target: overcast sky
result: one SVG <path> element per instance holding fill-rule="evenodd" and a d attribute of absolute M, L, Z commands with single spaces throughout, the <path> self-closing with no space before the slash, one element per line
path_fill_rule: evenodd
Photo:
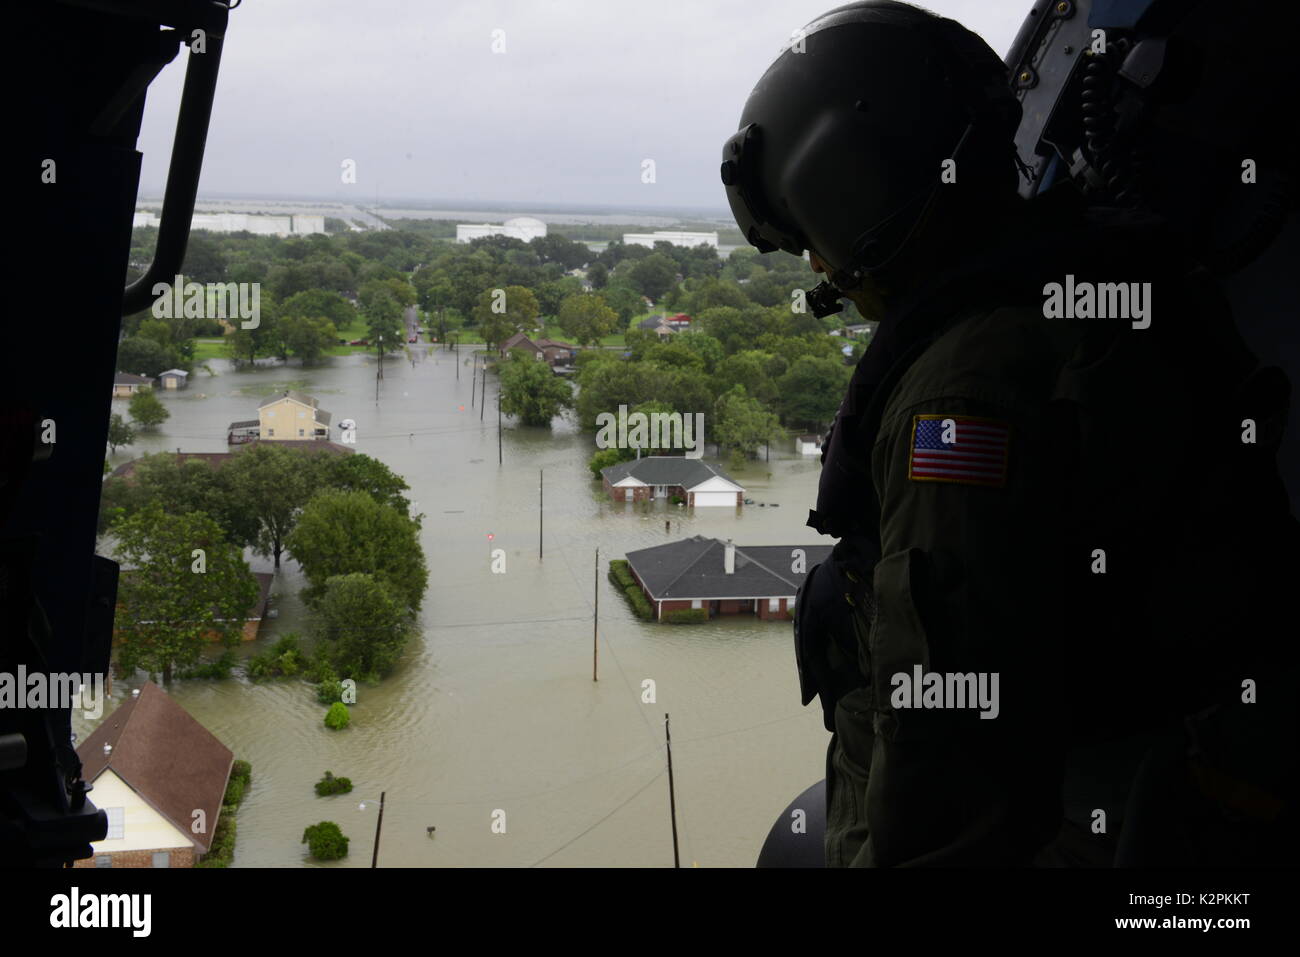
<path fill-rule="evenodd" d="M 400 199 L 726 209 L 717 173 L 722 142 L 735 131 L 746 96 L 792 31 L 835 6 L 834 0 L 505 0 L 246 0 L 232 12 L 204 163 L 200 194 L 319 196 L 363 203 Z M 141 194 L 161 194 L 184 71 L 185 51 L 151 85 L 139 147 L 144 154 Z M 997 53 L 1004 56 L 1030 6 L 1029 0 L 934 0 L 927 6 L 976 30 Z M 341 162 L 356 160 L 357 185 L 341 184 Z M 641 183 L 641 163 L 648 157 L 656 162 L 656 183 Z M 505 53 L 493 53 L 494 31 L 503 31 Z"/>

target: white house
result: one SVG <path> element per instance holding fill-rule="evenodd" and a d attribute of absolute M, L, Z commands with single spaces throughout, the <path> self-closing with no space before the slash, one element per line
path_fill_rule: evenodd
<path fill-rule="evenodd" d="M 92 844 L 93 857 L 77 861 L 75 867 L 190 867 L 210 849 L 233 764 L 233 753 L 153 682 L 149 682 L 134 696 L 108 716 L 77 749 L 86 782 L 93 784 L 93 801 L 109 818 L 106 838 Z"/>
<path fill-rule="evenodd" d="M 698 459 L 689 459 L 682 456 L 648 456 L 622 463 L 602 469 L 603 487 L 614 502 L 640 502 L 649 500 L 679 498 L 687 507 L 735 507 L 743 504 L 744 488 L 713 466 Z"/>

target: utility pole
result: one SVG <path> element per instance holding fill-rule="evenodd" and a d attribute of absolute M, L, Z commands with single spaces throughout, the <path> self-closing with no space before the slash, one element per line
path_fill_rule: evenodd
<path fill-rule="evenodd" d="M 543 559 L 543 510 L 544 488 L 543 470 L 539 469 L 539 560 Z"/>
<path fill-rule="evenodd" d="M 382 821 L 386 795 L 386 791 L 381 791 L 381 795 L 379 807 L 371 868 L 377 868 L 377 862 Z"/>
<path fill-rule="evenodd" d="M 455 362 L 456 370 L 457 381 L 459 382 L 460 378 L 460 365 L 459 358 L 458 349 L 453 349 Z"/>
<path fill-rule="evenodd" d="M 497 399 L 498 415 L 498 454 L 499 466 L 503 464 L 502 453 L 502 420 L 501 397 L 500 391 L 498 391 Z"/>
<path fill-rule="evenodd" d="M 593 584 L 594 603 L 593 616 L 593 682 L 598 681 L 598 619 L 599 597 L 599 549 L 598 546 L 595 550 L 595 558 Z"/>
<path fill-rule="evenodd" d="M 477 381 L 478 369 L 477 354 L 473 358 L 473 375 L 471 387 L 471 408 L 473 408 L 475 404 L 475 400 L 477 392 Z"/>
<path fill-rule="evenodd" d="M 480 385 L 481 389 L 479 405 L 480 407 L 480 419 L 482 423 L 484 414 L 485 400 L 486 372 L 486 353 L 484 356 L 483 370 L 480 376 L 481 381 Z"/>
<path fill-rule="evenodd" d="M 674 862 L 674 868 L 680 868 L 678 840 L 675 807 L 675 793 L 671 752 L 671 738 L 668 712 L 665 716 L 665 727 L 669 784 L 670 792 L 670 810 L 673 842 Z"/>

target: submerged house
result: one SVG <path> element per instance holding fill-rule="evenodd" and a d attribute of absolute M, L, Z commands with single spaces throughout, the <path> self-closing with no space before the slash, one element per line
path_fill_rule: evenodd
<path fill-rule="evenodd" d="M 117 372 L 114 377 L 112 396 L 115 398 L 120 397 L 129 397 L 134 395 L 139 391 L 151 389 L 155 381 L 153 377 Z"/>
<path fill-rule="evenodd" d="M 688 507 L 737 506 L 743 504 L 744 488 L 715 467 L 702 461 L 681 456 L 647 456 L 636 460 L 621 463 L 601 469 L 604 491 L 616 502 L 639 502 L 654 499 L 680 498 Z"/>
<path fill-rule="evenodd" d="M 190 868 L 211 847 L 233 763 L 233 753 L 159 687 L 151 681 L 111 714 L 77 748 L 85 780 L 94 786 L 94 803 L 107 813 L 109 825 L 106 839 L 93 843 L 94 856 L 76 862 L 75 867 Z"/>
<path fill-rule="evenodd" d="M 241 622 L 241 640 L 250 641 L 257 638 L 263 621 L 275 615 L 271 608 L 271 590 L 275 574 L 268 572 L 251 572 L 257 583 L 258 591 L 253 603 L 236 621 Z M 126 569 L 119 572 L 123 581 L 129 581 L 135 570 Z M 153 624 L 152 620 L 139 618 L 139 624 Z M 118 605 L 118 613 L 122 614 L 122 606 Z M 224 622 L 228 619 L 216 618 L 216 621 Z M 215 633 L 209 633 L 210 638 L 215 639 Z"/>
<path fill-rule="evenodd" d="M 287 390 L 280 395 L 267 400 L 260 404 L 258 410 L 259 423 L 257 436 L 262 440 L 278 441 L 291 440 L 330 440 L 331 414 L 321 409 L 315 398 L 297 391 Z"/>
<path fill-rule="evenodd" d="M 514 350 L 520 350 L 548 363 L 555 372 L 565 372 L 571 370 L 579 351 L 577 345 L 547 338 L 530 338 L 525 333 L 519 332 L 506 339 L 499 348 L 499 354 L 505 358 Z"/>
<path fill-rule="evenodd" d="M 626 553 L 629 569 L 660 621 L 667 612 L 689 609 L 706 609 L 710 617 L 734 614 L 752 614 L 761 619 L 791 619 L 797 591 L 809 569 L 829 557 L 832 545 L 739 546 L 716 539 L 696 536 L 683 540 Z"/>

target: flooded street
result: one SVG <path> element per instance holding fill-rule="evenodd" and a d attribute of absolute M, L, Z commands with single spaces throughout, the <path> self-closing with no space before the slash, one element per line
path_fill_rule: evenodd
<path fill-rule="evenodd" d="M 155 450 L 225 451 L 227 423 L 255 417 L 258 403 L 273 392 L 293 387 L 316 397 L 333 418 L 357 421 L 356 450 L 376 457 L 408 481 L 411 499 L 425 516 L 422 537 L 430 572 L 419 635 L 396 672 L 377 686 L 360 686 L 349 729 L 328 731 L 311 686 L 300 680 L 177 681 L 166 690 L 253 769 L 253 785 L 239 812 L 235 867 L 369 866 L 376 817 L 379 792 L 386 792 L 379 866 L 672 866 L 672 850 L 662 717 L 670 712 L 682 865 L 751 867 L 773 819 L 795 795 L 822 776 L 826 739 L 818 707 L 800 708 L 790 625 L 741 616 L 688 627 L 640 622 L 606 576 L 609 558 L 699 533 L 749 544 L 827 544 L 803 524 L 815 495 L 819 464 L 786 448 L 731 474 L 762 507 L 686 509 L 611 504 L 585 468 L 594 444 L 571 423 L 558 423 L 554 431 L 506 427 L 499 467 L 494 376 L 489 378 L 486 416 L 471 404 L 471 368 L 446 353 L 417 346 L 416 360 L 388 358 L 376 405 L 374 355 L 334 358 L 315 368 L 277 365 L 235 371 L 223 360 L 195 372 L 186 391 L 159 394 L 172 418 L 110 460 L 113 466 Z M 273 587 L 279 614 L 239 654 L 261 652 L 282 633 L 305 630 L 298 565 L 288 558 Z M 349 857 L 337 864 L 314 864 L 300 842 L 305 825 L 334 819 L 352 841 Z M 599 682 L 592 682 L 593 560 L 599 546 Z M 353 779 L 353 794 L 317 799 L 312 786 L 327 771 Z M 544 470 L 544 558 L 538 559 L 538 469 Z M 106 714 L 130 695 L 131 683 L 117 681 Z M 506 574 L 491 574 L 490 551 L 507 552 Z M 657 702 L 642 704 L 642 680 L 655 681 Z M 76 715 L 74 726 L 82 740 L 94 725 Z M 505 834 L 491 829 L 496 810 L 505 811 Z M 252 557 L 253 570 L 272 570 L 269 559 Z"/>

